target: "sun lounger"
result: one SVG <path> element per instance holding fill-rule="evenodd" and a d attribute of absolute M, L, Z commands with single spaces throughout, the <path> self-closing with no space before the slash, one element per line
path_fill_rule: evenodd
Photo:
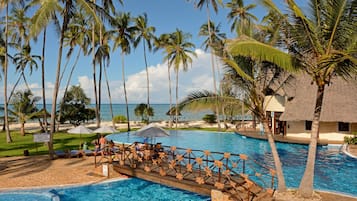
<path fill-rule="evenodd" d="M 60 158 L 64 158 L 68 156 L 68 153 L 62 150 L 55 150 L 55 155 Z"/>

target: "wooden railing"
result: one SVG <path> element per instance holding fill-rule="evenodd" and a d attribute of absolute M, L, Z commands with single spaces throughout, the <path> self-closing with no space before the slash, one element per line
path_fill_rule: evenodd
<path fill-rule="evenodd" d="M 210 185 L 217 189 L 235 196 L 237 200 L 250 200 L 263 192 L 272 194 L 274 190 L 275 180 L 275 170 L 272 169 L 250 158 L 244 154 L 240 154 L 216 152 L 211 152 L 207 150 L 197 150 L 181 148 L 173 146 L 162 146 L 161 152 L 156 152 L 152 149 L 148 148 L 140 151 L 136 150 L 134 145 L 119 144 L 121 145 L 116 145 L 114 161 L 118 160 L 119 166 L 128 166 L 134 169 L 142 169 L 147 172 L 155 172 L 163 177 L 174 177 L 179 181 L 191 181 L 203 185 Z M 155 145 L 149 145 L 150 148 Z"/>

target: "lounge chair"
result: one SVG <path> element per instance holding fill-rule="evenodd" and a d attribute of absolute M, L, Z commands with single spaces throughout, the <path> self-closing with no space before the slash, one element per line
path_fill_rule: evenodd
<path fill-rule="evenodd" d="M 55 150 L 55 155 L 60 158 L 64 158 L 68 156 L 68 152 L 61 150 Z"/>

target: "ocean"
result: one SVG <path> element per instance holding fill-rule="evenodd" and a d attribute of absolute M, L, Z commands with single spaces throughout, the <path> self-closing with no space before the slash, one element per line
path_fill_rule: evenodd
<path fill-rule="evenodd" d="M 162 121 L 169 120 L 169 116 L 165 114 L 169 111 L 169 104 L 150 104 L 154 111 L 154 116 L 150 117 L 150 121 Z M 209 110 L 204 110 L 197 112 L 189 111 L 185 110 L 181 112 L 181 116 L 179 116 L 179 121 L 194 121 L 201 120 L 207 114 L 213 114 L 213 111 Z M 101 121 L 111 121 L 110 104 L 101 104 Z M 126 109 L 125 104 L 112 104 L 114 116 L 121 115 L 126 116 Z M 142 117 L 135 116 L 134 110 L 137 104 L 129 104 L 129 115 L 130 121 L 140 121 Z M 51 111 L 51 104 L 47 104 L 46 107 L 49 112 Z M 239 121 L 241 119 L 241 115 L 237 115 L 234 119 Z M 38 103 L 37 105 L 38 109 L 42 109 L 42 104 Z M 251 119 L 251 115 L 246 115 L 245 118 L 247 120 Z M 95 104 L 90 104 L 89 107 L 91 108 L 95 108 Z M 0 110 L 0 116 L 3 116 L 3 112 L 4 111 Z M 3 107 L 3 104 L 0 104 L 0 107 Z M 10 107 L 11 110 L 11 104 Z"/>
<path fill-rule="evenodd" d="M 150 104 L 154 111 L 154 116 L 150 117 L 150 121 L 161 121 L 168 120 L 170 116 L 166 115 L 166 114 L 169 109 L 170 104 Z M 179 117 L 180 121 L 187 121 L 202 120 L 203 116 L 206 114 L 212 114 L 213 112 L 209 110 L 205 110 L 205 111 L 196 112 L 184 111 L 181 112 L 181 116 Z M 111 121 L 110 104 L 101 104 L 101 120 L 104 121 Z M 114 116 L 119 115 L 127 116 L 126 115 L 126 109 L 125 104 L 112 104 Z M 134 110 L 137 105 L 138 104 L 129 104 L 129 115 L 130 121 L 140 121 L 142 117 L 139 117 L 135 116 Z M 51 111 L 51 104 L 46 104 L 46 107 L 49 112 Z M 43 109 L 42 104 L 38 103 L 37 105 L 38 109 Z M 95 104 L 90 104 L 89 107 L 91 108 L 95 108 Z M 4 111 L 0 110 L 0 116 L 3 116 L 3 112 Z M 0 107 L 3 107 L 3 104 L 0 104 Z M 11 105 L 9 105 L 9 109 L 11 109 Z"/>

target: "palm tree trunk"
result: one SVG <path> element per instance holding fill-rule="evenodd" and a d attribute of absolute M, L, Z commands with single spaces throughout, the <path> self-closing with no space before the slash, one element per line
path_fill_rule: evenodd
<path fill-rule="evenodd" d="M 171 110 L 172 106 L 172 98 L 171 83 L 171 78 L 170 71 L 170 67 L 168 64 L 168 72 L 169 88 L 169 100 L 170 104 L 169 102 L 170 106 L 169 114 L 170 118 L 169 123 L 169 127 L 172 128 L 172 114 Z"/>
<path fill-rule="evenodd" d="M 147 60 L 146 55 L 146 49 L 145 42 L 143 42 L 144 52 L 144 58 L 146 70 L 147 86 L 147 111 L 149 111 L 150 105 L 150 94 L 149 75 Z M 148 114 L 147 119 L 147 124 L 151 123 L 150 122 L 150 117 Z"/>
<path fill-rule="evenodd" d="M 104 73 L 106 81 L 107 90 L 110 104 L 110 111 L 112 119 L 112 124 L 113 128 L 115 128 L 114 115 L 113 113 L 112 102 L 111 94 L 109 84 L 107 73 L 105 66 L 104 69 Z"/>
<path fill-rule="evenodd" d="M 25 123 L 23 122 L 21 122 L 20 132 L 22 136 L 25 136 Z"/>
<path fill-rule="evenodd" d="M 73 65 L 72 66 L 70 73 L 68 77 L 65 89 L 63 95 L 63 99 L 66 97 L 68 89 L 71 79 L 72 76 L 75 68 L 76 67 L 81 53 L 81 49 L 80 48 L 76 57 L 76 59 Z M 60 105 L 59 111 L 62 111 L 63 105 L 63 101 L 62 101 Z M 58 116 L 58 120 L 62 119 L 61 118 L 61 112 L 59 112 Z M 59 129 L 58 127 L 57 130 Z"/>
<path fill-rule="evenodd" d="M 207 12 L 208 30 L 209 34 L 209 40 L 210 46 L 209 44 L 210 49 L 211 59 L 212 75 L 213 79 L 214 92 L 216 97 L 216 102 L 215 106 L 216 112 L 216 117 L 218 125 L 218 130 L 221 130 L 220 119 L 219 113 L 218 98 L 216 83 L 216 77 L 215 73 L 214 58 L 213 53 L 211 45 L 212 45 L 211 31 L 210 22 L 210 15 L 208 3 L 207 4 L 206 10 Z"/>
<path fill-rule="evenodd" d="M 175 127 L 177 130 L 178 126 L 178 85 L 179 73 L 179 69 L 178 69 L 174 72 L 176 72 L 176 102 L 175 117 Z"/>
<path fill-rule="evenodd" d="M 49 151 L 50 159 L 54 159 L 53 140 L 53 136 L 55 132 L 55 127 L 57 99 L 58 94 L 59 90 L 60 79 L 61 67 L 62 55 L 63 49 L 64 35 L 68 19 L 63 19 L 63 23 L 60 38 L 60 44 L 58 54 L 58 59 L 57 63 L 56 76 L 54 89 L 52 99 L 51 117 L 50 130 L 50 141 L 48 145 L 49 147 Z"/>
<path fill-rule="evenodd" d="M 98 112 L 100 116 L 101 106 L 101 99 L 102 89 L 101 91 L 102 85 L 102 71 L 103 65 L 102 67 L 102 62 L 99 62 L 99 79 L 98 83 L 99 81 L 98 86 L 99 84 L 98 89 Z M 99 124 L 100 126 L 100 123 Z"/>
<path fill-rule="evenodd" d="M 312 124 L 311 137 L 309 147 L 307 162 L 304 174 L 299 187 L 299 194 L 303 197 L 308 198 L 312 197 L 313 193 L 313 189 L 314 173 L 315 163 L 317 148 L 317 144 L 319 129 L 319 124 L 323 100 L 325 85 L 318 85 L 314 115 Z"/>
<path fill-rule="evenodd" d="M 11 99 L 12 95 L 13 95 L 18 84 L 22 76 L 21 74 L 20 74 L 13 87 L 8 98 L 8 103 Z"/>
<path fill-rule="evenodd" d="M 96 122 L 96 126 L 99 127 L 100 127 L 100 116 L 99 112 L 98 97 L 97 91 L 96 74 L 96 70 L 95 53 L 95 25 L 93 22 L 92 27 L 92 54 L 93 76 L 93 84 L 94 92 L 95 102 L 96 110 L 95 108 Z"/>
<path fill-rule="evenodd" d="M 124 66 L 124 54 L 122 51 L 122 75 L 123 83 L 124 93 L 126 106 L 127 120 L 127 126 L 128 130 L 126 131 L 130 131 L 131 130 L 130 127 L 129 110 L 128 107 L 128 101 L 126 87 Z"/>
<path fill-rule="evenodd" d="M 43 42 L 42 51 L 41 64 L 41 68 L 42 72 L 41 72 L 42 90 L 43 107 L 44 113 L 44 118 L 43 116 L 44 124 L 44 130 L 47 134 L 48 123 L 47 125 L 47 114 L 46 103 L 45 86 L 45 54 L 46 36 L 46 29 L 45 27 L 43 34 Z"/>
<path fill-rule="evenodd" d="M 263 120 L 262 120 L 264 124 L 264 129 L 266 132 L 267 137 L 272 153 L 274 161 L 276 171 L 278 182 L 278 186 L 277 190 L 280 192 L 285 192 L 286 190 L 286 185 L 282 169 L 282 166 L 279 155 L 278 154 L 275 142 L 270 128 L 269 129 L 268 120 L 265 116 Z"/>
<path fill-rule="evenodd" d="M 6 133 L 6 139 L 7 143 L 11 143 L 12 141 L 12 139 L 10 133 L 8 115 L 8 110 L 7 91 L 7 86 L 8 68 L 8 27 L 8 2 L 6 5 L 6 9 L 5 36 L 5 55 L 4 74 L 4 121 Z"/>

